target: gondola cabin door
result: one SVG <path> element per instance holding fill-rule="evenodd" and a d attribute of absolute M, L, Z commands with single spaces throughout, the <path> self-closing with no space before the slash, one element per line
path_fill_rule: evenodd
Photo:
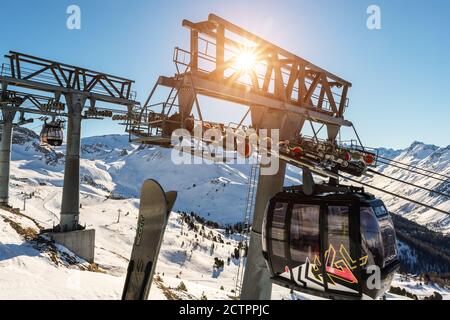
<path fill-rule="evenodd" d="M 321 271 L 324 275 L 324 283 L 327 292 L 338 295 L 342 294 L 357 297 L 362 297 L 362 276 L 361 267 L 368 261 L 365 259 L 361 259 L 360 209 L 359 200 L 349 196 L 349 199 L 331 200 L 322 205 L 322 213 L 323 219 L 321 225 L 322 242 L 321 251 L 322 256 L 320 262 L 322 266 Z"/>
<path fill-rule="evenodd" d="M 296 194 L 280 193 L 269 202 L 263 229 L 263 252 L 275 283 L 312 294 L 335 298 L 339 296 L 350 298 L 360 298 L 362 293 L 361 276 L 361 266 L 368 260 L 361 257 L 360 212 L 360 206 L 359 199 L 355 196 L 323 197 L 318 198 Z"/>

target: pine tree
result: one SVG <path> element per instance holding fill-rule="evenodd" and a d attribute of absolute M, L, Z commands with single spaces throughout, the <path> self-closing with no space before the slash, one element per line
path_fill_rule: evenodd
<path fill-rule="evenodd" d="M 183 281 L 181 281 L 177 288 L 177 290 L 186 292 L 188 291 L 186 286 Z"/>

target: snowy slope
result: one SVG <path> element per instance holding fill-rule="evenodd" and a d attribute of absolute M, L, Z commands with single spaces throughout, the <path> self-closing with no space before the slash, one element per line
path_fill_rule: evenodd
<path fill-rule="evenodd" d="M 51 212 L 57 211 L 57 205 L 49 203 L 44 207 L 45 199 L 38 198 L 27 204 L 27 209 L 23 212 L 35 221 L 0 209 L 0 299 L 120 299 L 127 265 L 135 230 L 138 204 L 136 200 L 104 200 L 97 196 L 83 194 L 83 208 L 81 212 L 82 219 L 89 221 L 89 227 L 96 228 L 96 254 L 95 258 L 99 272 L 86 271 L 90 266 L 61 247 L 57 248 L 57 259 L 48 251 L 34 241 L 26 240 L 23 234 L 17 231 L 17 225 L 14 229 L 10 221 L 20 225 L 22 229 L 38 231 L 36 223 L 41 227 L 48 227 L 57 222 L 56 218 Z M 232 259 L 219 273 L 212 268 L 214 256 L 226 261 L 237 244 L 236 240 L 225 237 L 223 230 L 215 230 L 205 227 L 205 234 L 212 232 L 216 237 L 219 233 L 224 240 L 224 244 L 215 243 L 214 252 L 210 252 L 212 241 L 197 235 L 198 245 L 196 245 L 196 232 L 187 229 L 187 225 L 182 223 L 179 214 L 172 213 L 165 236 L 156 271 L 158 276 L 150 293 L 150 299 L 199 299 L 205 296 L 209 299 L 230 299 L 234 297 L 235 280 L 238 260 Z M 421 292 L 423 297 L 430 295 L 437 291 L 447 298 L 449 291 L 431 284 L 424 288 L 416 286 L 418 282 L 410 280 L 406 284 L 396 283 L 400 287 L 410 287 L 414 293 Z M 273 299 L 312 299 L 315 297 L 291 292 L 280 287 L 274 286 Z M 60 187 L 44 187 L 39 195 L 56 194 L 60 195 Z M 75 264 L 66 263 L 62 251 L 76 260 Z M 22 184 L 16 191 L 30 192 L 34 188 Z M 187 286 L 187 292 L 176 289 L 182 281 Z M 122 208 L 121 223 L 117 223 L 117 208 Z M 398 299 L 403 297 L 390 294 L 387 297 Z"/>
<path fill-rule="evenodd" d="M 136 200 L 105 200 L 98 196 L 83 194 L 83 208 L 81 212 L 82 219 L 89 222 L 88 227 L 96 228 L 96 249 L 95 260 L 98 266 L 94 268 L 59 245 L 55 254 L 33 240 L 26 240 L 23 230 L 32 233 L 38 232 L 38 226 L 30 219 L 0 209 L 0 299 L 120 299 L 132 244 L 136 230 L 138 204 Z M 214 242 L 215 248 L 211 253 L 212 240 L 204 239 L 183 225 L 179 214 L 172 213 L 165 236 L 156 271 L 158 277 L 150 293 L 150 299 L 180 298 L 185 299 L 199 299 L 204 295 L 209 299 L 230 299 L 234 297 L 235 279 L 239 261 L 232 259 L 229 266 L 226 262 L 223 270 L 217 271 L 213 268 L 214 256 L 226 261 L 237 245 L 237 241 L 232 238 L 226 239 L 223 230 L 213 230 L 205 227 L 205 233 L 221 234 L 225 244 Z M 57 207 L 43 199 L 38 198 L 28 204 L 24 213 L 36 221 L 38 225 L 47 228 L 58 222 L 52 212 L 57 211 Z M 274 288 L 274 299 L 291 298 L 290 292 L 282 288 Z M 56 194 L 60 196 L 60 187 L 44 187 L 40 195 Z M 33 187 L 23 185 L 15 188 L 15 191 L 31 192 Z M 176 289 L 182 282 L 187 286 L 187 293 Z M 119 223 L 117 223 L 117 207 L 123 210 Z M 76 262 L 68 263 L 64 261 L 72 259 Z M 22 231 L 16 229 L 19 224 Z M 19 203 L 19 198 L 12 201 Z M 70 259 L 61 253 L 66 253 Z"/>
<path fill-rule="evenodd" d="M 178 166 L 169 161 L 171 150 L 130 145 L 126 136 L 114 135 L 83 139 L 81 167 L 81 222 L 96 230 L 96 261 L 98 268 L 80 260 L 61 246 L 51 251 L 33 241 L 28 240 L 16 230 L 18 225 L 25 230 L 38 230 L 38 225 L 46 228 L 57 224 L 62 191 L 64 162 L 62 151 L 43 148 L 39 145 L 36 135 L 24 129 L 20 129 L 15 132 L 12 158 L 11 201 L 14 207 L 23 208 L 22 193 L 35 193 L 31 199 L 26 200 L 26 209 L 22 212 L 33 220 L 0 209 L 0 298 L 51 299 L 116 299 L 120 297 L 133 238 L 135 233 L 139 190 L 145 178 L 155 178 L 168 190 L 173 189 L 179 191 L 179 197 L 174 210 L 194 211 L 211 220 L 223 223 L 234 223 L 242 219 L 249 166 L 220 164 L 216 165 Z M 216 245 L 214 254 L 210 252 L 211 240 L 205 239 L 194 249 L 195 232 L 183 228 L 185 234 L 181 235 L 181 217 L 173 212 L 165 237 L 157 270 L 161 278 L 155 284 L 150 294 L 150 298 L 167 298 L 200 299 L 204 293 L 208 299 L 223 299 L 233 297 L 237 267 L 234 260 L 218 274 L 212 268 L 215 257 L 225 260 L 238 244 L 234 239 L 226 239 L 224 244 Z M 449 174 L 449 148 L 438 148 L 416 143 L 408 149 L 395 151 L 382 151 L 399 160 L 421 165 Z M 393 211 L 401 213 L 406 217 L 438 230 L 449 232 L 450 228 L 447 218 L 435 213 L 407 207 L 400 200 L 382 196 Z M 407 187 L 391 185 L 377 177 L 372 183 L 406 194 L 426 198 L 422 192 L 415 193 Z M 314 297 L 305 295 L 291 294 L 288 290 L 274 286 L 273 299 L 310 299 Z M 299 183 L 300 177 L 296 168 L 289 168 L 287 184 Z M 432 188 L 439 186 L 434 182 L 408 175 L 403 177 Z M 431 197 L 428 201 L 448 210 L 449 200 Z M 448 299 L 448 290 L 423 285 L 425 296 L 436 289 Z M 410 279 L 404 284 L 399 280 L 398 286 L 408 286 L 418 292 L 417 280 Z M 185 292 L 176 289 L 182 280 L 189 291 Z M 384 171 L 400 175 L 405 174 L 388 168 L 379 167 Z M 216 234 L 220 233 L 225 237 L 222 230 L 208 230 Z M 121 209 L 120 223 L 117 223 L 118 208 Z M 404 298 L 389 293 L 388 298 Z M 404 245 L 401 250 L 407 254 L 408 248 Z"/>
<path fill-rule="evenodd" d="M 76 257 L 61 245 L 51 250 L 46 243 L 42 244 L 33 239 L 39 228 L 47 228 L 57 223 L 58 202 L 52 200 L 61 196 L 61 188 L 52 186 L 37 186 L 19 183 L 13 189 L 12 204 L 21 205 L 20 192 L 33 192 L 39 191 L 33 199 L 28 202 L 22 216 L 0 209 L 0 299 L 120 299 L 131 249 L 135 233 L 139 202 L 135 199 L 112 200 L 86 192 L 82 193 L 81 219 L 87 222 L 89 228 L 96 228 L 95 266 Z M 236 279 L 238 260 L 232 259 L 227 265 L 227 259 L 237 246 L 236 236 L 226 237 L 223 230 L 205 227 L 204 234 L 219 235 L 224 240 L 223 244 L 201 236 L 198 232 L 188 229 L 187 224 L 182 222 L 180 214 L 172 213 L 166 231 L 156 270 L 156 278 L 150 294 L 150 299 L 233 299 Z M 450 298 L 450 290 L 431 284 L 418 286 L 419 280 L 409 279 L 404 283 L 398 276 L 394 285 L 407 289 L 415 294 L 421 293 L 421 297 L 429 296 L 437 291 L 445 298 Z M 274 285 L 272 299 L 318 299 L 310 295 L 295 293 Z M 225 267 L 218 271 L 213 268 L 215 256 L 225 261 Z M 405 299 L 405 297 L 389 293 L 387 299 Z M 187 291 L 178 290 L 181 281 L 185 284 Z M 117 222 L 118 208 L 122 210 L 120 222 Z M 214 242 L 214 251 L 210 248 Z"/>

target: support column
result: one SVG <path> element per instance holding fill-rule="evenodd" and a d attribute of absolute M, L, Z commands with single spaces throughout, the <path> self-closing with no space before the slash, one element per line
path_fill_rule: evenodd
<path fill-rule="evenodd" d="M 80 94 L 67 94 L 65 98 L 68 109 L 67 136 L 63 191 L 62 199 L 60 225 L 60 232 L 66 232 L 78 230 L 79 216 L 80 169 L 80 155 L 81 131 L 82 111 L 87 97 Z"/>
<path fill-rule="evenodd" d="M 95 230 L 80 230 L 79 225 L 79 221 L 80 171 L 80 156 L 81 134 L 82 111 L 86 101 L 86 97 L 82 94 L 66 94 L 65 98 L 68 111 L 67 136 L 65 164 L 63 190 L 59 229 L 52 232 L 47 233 L 52 240 L 63 245 L 74 253 L 88 262 L 94 262 L 95 254 Z"/>
<path fill-rule="evenodd" d="M 241 294 L 241 300 L 271 300 L 272 285 L 269 272 L 262 254 L 262 226 L 266 207 L 269 200 L 277 193 L 281 191 L 283 187 L 286 169 L 286 163 L 280 160 L 278 172 L 274 175 L 263 175 L 260 173 L 256 195 L 255 206 L 251 235 Z M 254 128 L 261 129 L 279 129 L 279 135 L 281 140 L 293 140 L 297 137 L 303 126 L 305 120 L 300 115 L 277 111 L 259 107 L 252 107 L 252 124 Z"/>
<path fill-rule="evenodd" d="M 262 253 L 262 226 L 267 202 L 277 193 L 281 191 L 283 187 L 286 167 L 286 164 L 283 160 L 279 165 L 279 169 L 277 175 L 269 176 L 260 175 L 258 183 L 252 228 L 248 253 L 241 294 L 241 300 L 271 300 L 272 285 L 269 272 Z"/>
<path fill-rule="evenodd" d="M 8 205 L 9 195 L 10 164 L 11 158 L 12 135 L 13 133 L 13 122 L 16 112 L 8 110 L 3 110 L 3 122 L 1 126 L 2 127 L 0 147 L 0 205 Z"/>
<path fill-rule="evenodd" d="M 181 119 L 187 119 L 192 113 L 193 106 L 195 101 L 195 97 L 194 94 L 189 86 L 183 86 L 180 90 L 178 94 L 179 106 L 179 110 L 181 115 Z"/>

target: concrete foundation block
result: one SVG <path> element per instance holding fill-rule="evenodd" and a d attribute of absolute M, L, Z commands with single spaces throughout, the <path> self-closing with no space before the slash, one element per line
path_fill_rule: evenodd
<path fill-rule="evenodd" d="M 83 230 L 67 232 L 51 232 L 47 234 L 52 240 L 64 246 L 71 251 L 88 262 L 92 263 L 94 262 L 95 244 L 95 232 L 94 228 L 89 230 Z"/>

